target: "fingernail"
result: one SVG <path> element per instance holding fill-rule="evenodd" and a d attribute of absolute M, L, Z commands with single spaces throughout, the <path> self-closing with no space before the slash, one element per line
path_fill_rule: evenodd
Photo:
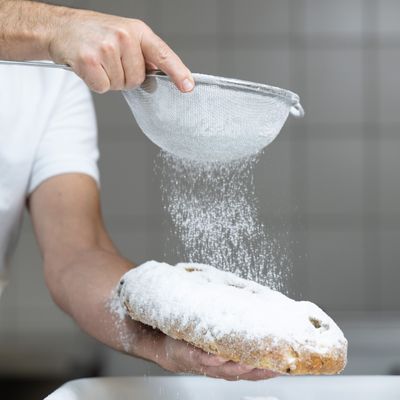
<path fill-rule="evenodd" d="M 194 85 L 194 83 L 190 80 L 187 78 L 182 82 L 182 87 L 185 92 L 191 91 L 193 89 Z"/>

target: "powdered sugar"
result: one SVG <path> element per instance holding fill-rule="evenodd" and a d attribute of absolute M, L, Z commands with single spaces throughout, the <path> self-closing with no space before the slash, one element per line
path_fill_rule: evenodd
<path fill-rule="evenodd" d="M 173 261 L 197 262 L 212 265 L 222 270 L 233 272 L 239 276 L 259 282 L 281 291 L 285 289 L 286 277 L 292 268 L 288 252 L 259 219 L 254 181 L 254 170 L 258 159 L 254 157 L 228 163 L 206 163 L 180 159 L 166 153 L 161 153 L 158 162 L 162 183 L 163 204 L 171 224 L 168 241 L 168 252 L 172 254 Z M 171 254 L 167 254 L 167 260 Z"/>
<path fill-rule="evenodd" d="M 176 267 L 154 261 L 149 261 L 125 274 L 121 282 L 121 301 L 125 301 L 137 310 L 146 314 L 149 324 L 163 330 L 178 320 L 181 326 L 191 324 L 195 326 L 194 335 L 211 341 L 217 338 L 240 334 L 246 340 L 261 340 L 268 337 L 273 338 L 277 345 L 283 340 L 291 345 L 295 351 L 306 348 L 321 355 L 336 349 L 342 349 L 347 343 L 341 331 L 332 319 L 313 303 L 303 301 L 299 302 L 292 300 L 280 293 L 251 281 L 242 279 L 231 273 L 220 271 L 208 265 L 179 263 Z"/>
<path fill-rule="evenodd" d="M 129 318 L 119 298 L 117 290 L 113 290 L 109 299 L 107 303 L 107 307 L 111 314 L 113 318 L 114 327 L 117 331 L 118 339 L 122 347 L 125 352 L 130 352 L 132 348 L 132 344 L 134 343 L 135 335 L 128 327 L 126 323 L 126 318 Z"/>

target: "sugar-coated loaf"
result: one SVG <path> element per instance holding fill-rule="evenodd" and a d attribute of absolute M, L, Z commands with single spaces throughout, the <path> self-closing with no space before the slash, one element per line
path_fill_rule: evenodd
<path fill-rule="evenodd" d="M 295 301 L 278 292 L 251 281 L 240 278 L 231 273 L 221 271 L 208 265 L 181 263 L 175 266 L 154 261 L 150 261 L 129 271 L 121 279 L 118 293 L 122 304 L 133 319 L 151 326 L 176 339 L 184 340 L 208 352 L 233 361 L 285 374 L 301 375 L 308 374 L 337 374 L 345 367 L 347 355 L 347 341 L 342 332 L 333 320 L 316 305 L 306 301 Z"/>

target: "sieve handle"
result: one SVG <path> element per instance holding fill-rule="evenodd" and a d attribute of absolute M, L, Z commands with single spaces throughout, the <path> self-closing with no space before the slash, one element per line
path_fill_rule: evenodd
<path fill-rule="evenodd" d="M 38 61 L 18 61 L 0 60 L 0 64 L 5 65 L 14 65 L 27 66 L 38 67 L 53 68 L 62 69 L 70 71 L 73 69 L 69 66 L 64 64 L 58 64 L 50 62 Z"/>
<path fill-rule="evenodd" d="M 298 98 L 297 98 L 293 100 L 293 103 L 290 109 L 290 113 L 295 117 L 301 118 L 303 117 L 305 113 L 303 108 Z"/>
<path fill-rule="evenodd" d="M 51 68 L 62 69 L 70 71 L 74 71 L 73 70 L 71 66 L 64 64 L 59 64 L 51 62 L 41 61 L 16 61 L 4 60 L 0 60 L 0 65 L 12 65 L 27 66 L 38 67 Z M 148 75 L 167 75 L 164 73 L 160 70 L 150 70 L 146 71 L 147 76 Z"/>

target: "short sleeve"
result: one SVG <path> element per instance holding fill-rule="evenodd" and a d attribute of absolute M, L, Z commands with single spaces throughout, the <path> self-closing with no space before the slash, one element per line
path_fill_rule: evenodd
<path fill-rule="evenodd" d="M 50 99 L 44 99 L 43 107 L 48 107 L 49 115 L 34 157 L 28 188 L 28 194 L 32 193 L 43 181 L 53 176 L 68 173 L 83 173 L 92 177 L 99 185 L 99 175 L 97 163 L 99 156 L 97 141 L 97 128 L 95 112 L 92 97 L 86 85 L 74 74 L 70 72 L 65 72 L 57 96 L 53 97 L 54 104 L 48 104 Z M 45 86 L 52 83 L 47 81 Z"/>

